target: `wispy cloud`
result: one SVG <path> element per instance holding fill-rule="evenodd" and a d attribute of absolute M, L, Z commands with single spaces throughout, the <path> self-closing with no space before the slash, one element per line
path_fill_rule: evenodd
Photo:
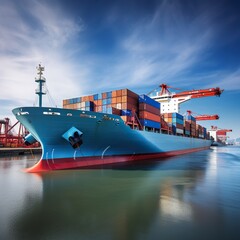
<path fill-rule="evenodd" d="M 75 63 L 74 58 L 70 55 L 73 51 L 71 44 L 73 45 L 77 35 L 85 28 L 80 19 L 73 19 L 62 10 L 56 6 L 50 7 L 47 3 L 40 1 L 24 1 L 24 9 L 19 5 L 18 1 L 4 1 L 1 3 L 0 14 L 2 19 L 0 23 L 1 40 L 0 47 L 0 68 L 1 74 L 0 79 L 1 99 L 18 99 L 19 104 L 31 105 L 34 98 L 34 90 L 37 86 L 34 82 L 34 78 L 36 74 L 35 68 L 40 62 L 47 67 L 46 77 L 49 78 L 48 87 L 54 89 L 54 96 L 60 105 L 62 98 L 67 97 L 67 90 L 78 95 L 81 90 L 74 83 L 76 76 L 84 78 L 88 73 Z M 80 48 L 74 50 L 80 52 Z M 75 72 L 79 69 L 80 74 Z"/>
<path fill-rule="evenodd" d="M 31 105 L 35 97 L 34 90 L 36 86 L 34 79 L 36 72 L 34 67 L 41 62 L 46 68 L 47 85 L 58 105 L 61 105 L 61 99 L 126 87 L 145 92 L 164 82 L 177 87 L 183 86 L 187 88 L 198 84 L 202 87 L 215 84 L 229 89 L 234 85 L 240 88 L 239 79 L 239 69 L 230 74 L 227 70 L 220 71 L 205 70 L 212 48 L 216 43 L 217 28 L 213 15 L 208 6 L 197 8 L 189 1 L 190 8 L 187 15 L 184 7 L 180 1 L 163 0 L 145 15 L 123 16 L 124 11 L 119 12 L 118 5 L 110 6 L 105 9 L 103 15 L 98 15 L 101 20 L 100 26 L 92 26 L 88 18 L 83 22 L 80 15 L 75 12 L 70 14 L 59 4 L 52 5 L 47 1 L 12 1 L 2 0 L 0 11 L 1 20 L 0 25 L 0 87 L 1 91 L 0 100 L 14 99 L 21 105 Z M 103 53 L 94 52 L 91 44 L 100 40 L 96 38 L 88 42 L 92 32 L 100 31 L 104 28 L 104 34 L 116 34 L 111 38 L 114 43 L 113 52 Z M 10 114 L 10 109 L 15 106 L 8 105 Z M 195 12 L 191 15 L 191 7 Z M 193 72 L 198 67 L 198 71 Z M 110 29 L 109 33 L 106 29 Z"/>
<path fill-rule="evenodd" d="M 111 68 L 111 78 L 116 80 L 118 85 L 131 87 L 142 86 L 153 86 L 165 82 L 175 83 L 182 81 L 181 77 L 193 67 L 203 61 L 206 48 L 212 44 L 211 40 L 214 33 L 211 25 L 207 19 L 207 15 L 204 11 L 190 23 L 188 21 L 181 10 L 178 6 L 168 1 L 164 1 L 159 6 L 151 17 L 145 18 L 137 22 L 129 29 L 128 34 L 124 35 L 119 41 L 119 46 L 122 51 L 115 63 Z"/>

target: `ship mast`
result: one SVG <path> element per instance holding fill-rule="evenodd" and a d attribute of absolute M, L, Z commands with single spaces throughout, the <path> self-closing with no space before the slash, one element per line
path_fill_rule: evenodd
<path fill-rule="evenodd" d="M 36 92 L 37 95 L 39 95 L 39 107 L 42 107 L 42 95 L 45 95 L 46 93 L 44 89 L 44 86 L 46 81 L 45 77 L 43 77 L 44 66 L 43 68 L 41 65 L 40 63 L 38 67 L 36 67 L 37 69 L 37 74 L 40 75 L 35 78 L 35 82 L 39 83 L 38 84 L 38 87 L 35 92 Z"/>

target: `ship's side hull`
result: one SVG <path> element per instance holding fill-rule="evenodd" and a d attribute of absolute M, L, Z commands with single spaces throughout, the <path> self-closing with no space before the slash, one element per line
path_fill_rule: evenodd
<path fill-rule="evenodd" d="M 83 111 L 79 110 L 73 110 L 54 108 L 42 108 L 27 107 L 14 109 L 13 112 L 18 120 L 26 127 L 41 144 L 43 149 L 41 160 L 28 171 L 35 172 L 39 171 L 77 168 L 81 168 L 132 161 L 165 157 L 197 151 L 208 148 L 211 144 L 211 140 L 200 139 L 178 136 L 169 135 L 132 129 L 124 123 L 120 117 L 115 115 Z M 73 148 L 69 142 L 62 136 L 71 128 L 79 130 L 82 134 L 82 142 L 79 148 Z"/>

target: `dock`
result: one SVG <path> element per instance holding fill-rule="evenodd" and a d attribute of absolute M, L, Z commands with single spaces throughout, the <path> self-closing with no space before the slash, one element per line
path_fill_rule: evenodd
<path fill-rule="evenodd" d="M 36 148 L 0 148 L 0 157 L 3 156 L 9 156 L 20 155 L 31 154 L 35 154 L 39 153 L 39 155 L 42 151 L 42 148 L 40 147 Z"/>

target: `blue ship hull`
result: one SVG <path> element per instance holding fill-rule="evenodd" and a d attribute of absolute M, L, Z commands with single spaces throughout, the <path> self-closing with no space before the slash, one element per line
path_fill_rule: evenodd
<path fill-rule="evenodd" d="M 178 155 L 201 150 L 209 148 L 211 144 L 210 140 L 171 135 L 132 129 L 124 123 L 120 116 L 102 113 L 58 108 L 32 107 L 15 108 L 13 112 L 16 117 L 42 145 L 42 156 L 39 162 L 27 171 L 31 172 L 35 172 L 64 169 L 81 168 L 124 162 L 157 158 Z M 74 148 L 69 139 L 72 129 L 80 134 L 81 140 L 78 147 Z"/>

